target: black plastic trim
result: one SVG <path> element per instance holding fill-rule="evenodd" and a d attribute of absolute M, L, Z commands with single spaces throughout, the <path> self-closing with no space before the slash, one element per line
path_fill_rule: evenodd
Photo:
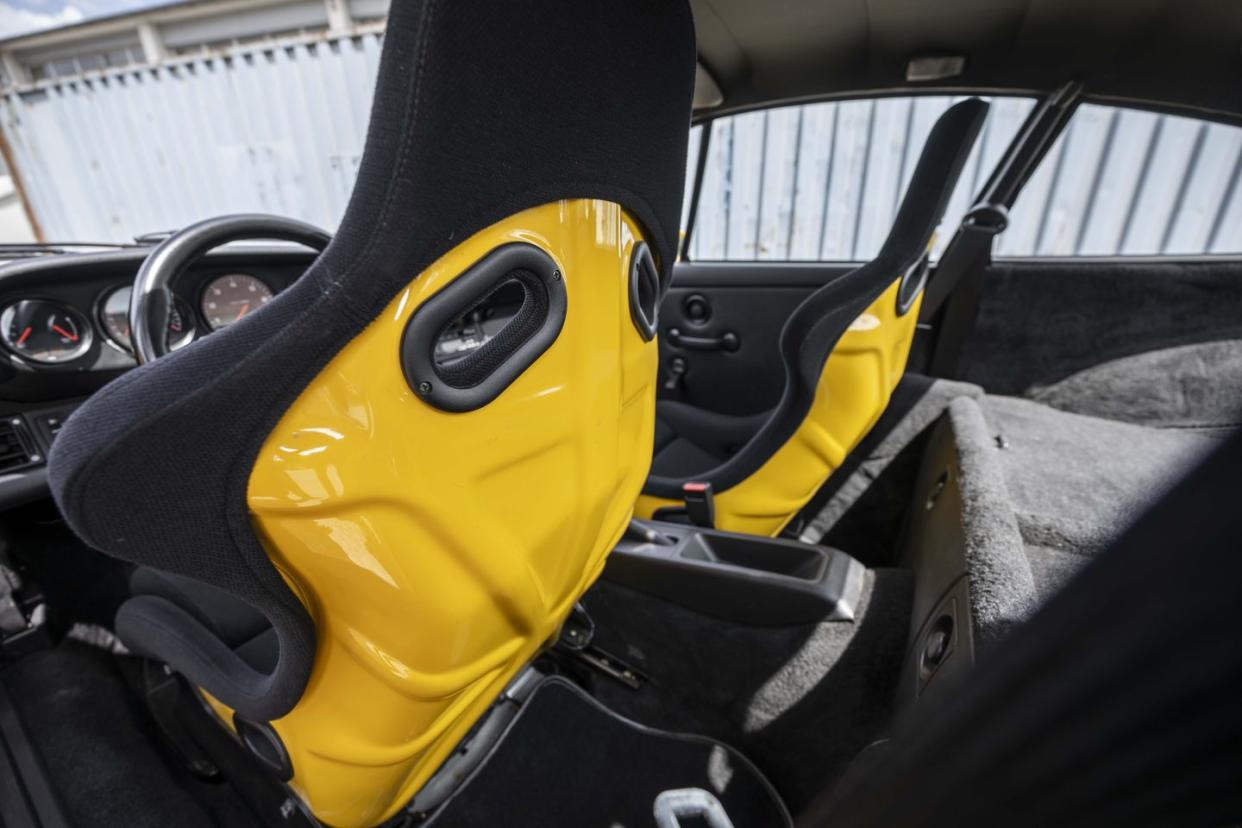
<path fill-rule="evenodd" d="M 650 248 L 645 242 L 638 241 L 632 251 L 629 278 L 629 297 L 631 317 L 644 342 L 648 342 L 655 338 L 658 325 L 658 315 L 660 303 L 666 287 L 662 285 Z"/>
<path fill-rule="evenodd" d="M 233 721 L 234 727 L 241 742 L 256 760 L 273 772 L 280 781 L 286 782 L 293 778 L 293 768 L 289 754 L 281 739 L 274 729 L 268 723 L 257 723 L 234 714 Z"/>
<path fill-rule="evenodd" d="M 658 521 L 633 522 L 641 530 L 650 530 L 651 541 L 642 538 L 643 531 L 625 537 L 611 552 L 602 578 L 716 618 L 756 626 L 782 626 L 829 621 L 853 621 L 861 592 L 866 568 L 841 550 L 798 542 L 739 534 Z"/>
<path fill-rule="evenodd" d="M 686 262 L 691 260 L 689 255 L 691 240 L 696 224 L 706 166 L 708 158 L 713 128 L 711 118 L 698 123 L 701 127 L 700 141 L 693 178 L 690 198 L 687 211 L 684 230 L 679 248 L 679 260 Z"/>
<path fill-rule="evenodd" d="M 674 269 L 672 283 L 674 291 L 696 289 L 719 290 L 724 289 L 757 288 L 764 290 L 787 288 L 811 290 L 821 287 L 855 270 L 866 262 L 843 261 L 821 262 L 791 261 L 696 261 L 692 263 L 680 263 Z"/>
<path fill-rule="evenodd" d="M 930 254 L 925 254 L 922 258 L 904 272 L 898 289 L 896 311 L 898 317 L 904 316 L 911 308 L 928 283 L 930 271 Z"/>
<path fill-rule="evenodd" d="M 561 270 L 549 254 L 532 244 L 517 242 L 497 247 L 469 268 L 415 311 L 403 332 L 400 354 L 404 376 L 410 388 L 425 402 L 441 410 L 457 413 L 477 410 L 495 399 L 551 346 L 563 327 L 567 310 L 567 295 Z M 537 328 L 496 365 L 481 381 L 469 386 L 456 386 L 446 380 L 434 362 L 435 345 L 441 332 L 456 319 L 478 304 L 505 282 L 516 278 L 520 270 L 533 274 L 546 292 L 546 315 Z"/>

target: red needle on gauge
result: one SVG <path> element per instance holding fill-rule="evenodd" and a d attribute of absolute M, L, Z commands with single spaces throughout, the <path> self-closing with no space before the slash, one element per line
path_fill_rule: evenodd
<path fill-rule="evenodd" d="M 17 346 L 21 346 L 26 340 L 32 332 L 32 327 L 26 327 L 16 343 Z"/>
<path fill-rule="evenodd" d="M 53 325 L 51 329 L 72 342 L 76 342 L 79 337 L 75 334 L 69 333 L 57 325 Z"/>
<path fill-rule="evenodd" d="M 239 312 L 237 318 L 239 320 L 246 315 L 249 309 L 249 302 L 244 303 Z"/>

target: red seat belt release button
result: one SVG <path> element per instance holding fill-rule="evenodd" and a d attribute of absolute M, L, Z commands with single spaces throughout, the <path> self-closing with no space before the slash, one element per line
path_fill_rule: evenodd
<path fill-rule="evenodd" d="M 704 528 L 714 528 L 715 513 L 713 489 L 711 483 L 691 481 L 683 484 L 683 498 L 687 515 L 692 525 Z"/>

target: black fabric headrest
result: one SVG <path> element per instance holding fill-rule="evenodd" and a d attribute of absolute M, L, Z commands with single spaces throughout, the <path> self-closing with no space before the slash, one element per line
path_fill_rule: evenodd
<path fill-rule="evenodd" d="M 598 197 L 616 201 L 631 211 L 645 228 L 663 272 L 670 273 L 678 240 L 695 63 L 693 21 L 685 0 L 543 0 L 537 3 L 484 0 L 400 0 L 392 3 L 370 134 L 355 193 L 338 235 L 349 252 L 377 236 L 417 269 L 467 235 L 521 209 L 565 197 Z M 382 204 L 375 198 L 393 185 L 390 202 Z"/>
<path fill-rule="evenodd" d="M 308 681 L 315 650 L 315 625 L 258 543 L 246 503 L 248 478 L 263 441 L 308 383 L 426 267 L 473 233 L 521 210 L 563 198 L 601 198 L 618 202 L 642 225 L 665 273 L 671 270 L 678 230 L 695 63 L 693 23 L 685 0 L 397 0 L 391 7 L 367 144 L 353 196 L 336 237 L 310 270 L 287 291 L 232 326 L 125 375 L 92 398 L 67 422 L 56 442 L 49 471 L 53 494 L 68 522 L 88 543 L 111 555 L 203 581 L 245 600 L 273 623 L 281 647 L 275 674 L 261 677 L 212 642 L 207 631 L 193 624 L 171 637 L 164 628 L 194 620 L 157 602 L 136 602 L 123 616 L 134 648 L 165 661 L 251 720 L 277 719 L 295 706 Z"/>

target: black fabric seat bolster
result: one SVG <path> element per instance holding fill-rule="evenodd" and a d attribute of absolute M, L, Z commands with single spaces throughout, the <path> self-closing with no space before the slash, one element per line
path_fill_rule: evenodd
<path fill-rule="evenodd" d="M 751 440 L 770 415 L 766 412 L 747 416 L 737 416 L 714 412 L 676 401 L 661 401 L 657 403 L 655 450 L 651 471 L 653 475 L 687 479 L 696 474 L 716 467 L 739 448 Z"/>
<path fill-rule="evenodd" d="M 255 669 L 195 617 L 180 606 L 165 598 L 157 596 L 137 596 L 126 601 L 117 612 L 115 626 L 117 635 L 143 655 L 164 659 L 171 653 L 177 653 L 178 669 L 187 676 L 204 675 L 217 676 L 226 679 L 235 703 L 229 705 L 240 711 L 248 708 L 270 694 L 275 673 L 263 673 Z"/>
<path fill-rule="evenodd" d="M 274 629 L 262 614 L 229 593 L 193 579 L 161 572 L 148 567 L 137 567 L 128 579 L 132 595 L 157 597 L 165 600 L 191 616 L 234 654 L 233 657 L 216 650 L 215 659 L 227 664 L 239 657 L 244 664 L 231 666 L 227 671 L 244 670 L 245 666 L 266 675 L 275 668 L 278 652 L 278 642 Z M 142 632 L 135 638 L 135 630 L 146 617 L 150 604 L 142 601 L 130 601 L 123 606 L 124 612 L 118 616 L 118 625 L 123 617 L 129 640 L 140 643 L 146 640 Z M 159 623 L 158 619 L 150 619 L 150 623 Z M 158 657 L 159 653 L 147 653 Z"/>
<path fill-rule="evenodd" d="M 314 621 L 276 570 L 256 535 L 245 500 L 249 476 L 262 443 L 300 392 L 418 273 L 471 234 L 524 209 L 564 198 L 600 198 L 619 203 L 641 224 L 666 278 L 675 257 L 695 61 L 692 18 L 683 0 L 541 0 L 537 7 L 486 0 L 402 0 L 390 10 L 367 143 L 350 204 L 332 243 L 303 277 L 254 314 L 171 355 L 133 370 L 95 395 L 65 424 L 52 453 L 49 474 L 52 491 L 68 523 L 91 545 L 111 555 L 209 583 L 243 600 L 270 620 L 279 641 L 278 664 L 266 685 L 216 668 L 216 659 L 162 650 L 171 644 L 149 623 L 130 624 L 140 648 L 161 658 L 252 720 L 279 718 L 294 707 L 306 686 L 315 649 Z M 138 607 L 171 621 L 163 608 Z"/>
<path fill-rule="evenodd" d="M 133 596 L 147 595 L 161 597 L 183 609 L 228 646 L 235 647 L 270 629 L 271 625 L 261 613 L 227 592 L 193 579 L 161 572 L 148 567 L 137 567 L 129 578 L 130 591 Z"/>
<path fill-rule="evenodd" d="M 781 332 L 780 351 L 786 377 L 783 396 L 763 426 L 751 441 L 719 467 L 696 474 L 696 479 L 711 483 L 717 492 L 727 490 L 749 477 L 794 434 L 810 410 L 825 363 L 848 326 L 900 276 L 920 260 L 939 222 L 985 118 L 989 106 L 977 98 L 958 103 L 945 112 L 931 130 L 892 227 L 876 259 L 836 279 L 809 296 L 793 313 Z M 645 483 L 644 493 L 678 499 L 685 478 L 651 475 Z"/>

